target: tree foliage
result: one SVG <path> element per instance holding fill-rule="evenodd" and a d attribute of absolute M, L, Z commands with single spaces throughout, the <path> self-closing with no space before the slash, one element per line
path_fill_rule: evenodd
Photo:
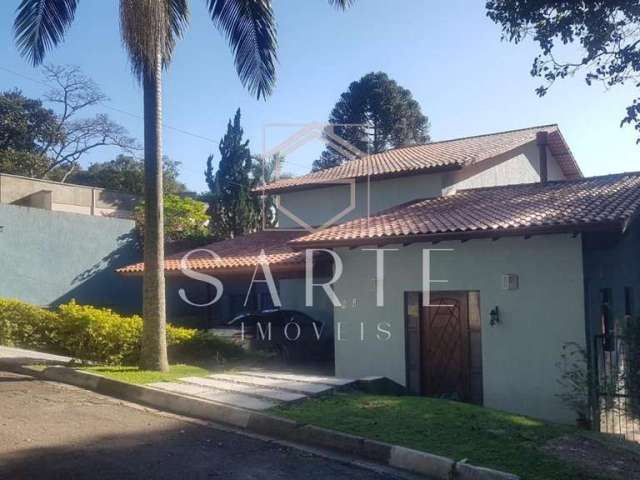
<path fill-rule="evenodd" d="M 359 80 L 351 83 L 335 105 L 328 119 L 333 133 L 363 153 L 377 153 L 390 149 L 429 142 L 429 122 L 409 90 L 402 87 L 382 72 L 373 72 L 364 76 Z M 341 152 L 329 146 L 312 166 L 314 171 L 336 166 L 349 159 Z"/>
<path fill-rule="evenodd" d="M 206 204 L 187 196 L 169 194 L 164 196 L 164 217 L 165 221 L 164 225 L 165 239 L 168 242 L 176 242 L 186 240 L 200 240 L 208 238 L 209 234 L 208 228 L 209 220 Z M 144 238 L 144 204 L 140 204 L 135 209 L 134 214 L 136 222 L 136 228 L 141 239 Z"/>
<path fill-rule="evenodd" d="M 541 52 L 534 60 L 531 72 L 532 76 L 541 78 L 544 82 L 535 92 L 542 97 L 556 81 L 584 71 L 586 84 L 600 82 L 609 87 L 632 82 L 636 87 L 640 86 L 640 3 L 636 0 L 602 0 L 590 2 L 569 0 L 490 0 L 486 2 L 487 14 L 493 21 L 502 27 L 503 39 L 518 43 L 530 37 L 539 45 Z M 640 98 L 636 98 L 627 109 L 621 124 L 633 124 L 636 130 L 640 132 Z M 568 60 L 558 58 L 558 53 L 565 54 L 561 46 L 578 43 L 582 51 L 576 59 Z"/>
<path fill-rule="evenodd" d="M 45 102 L 55 108 L 44 108 L 42 100 L 26 98 L 19 90 L 4 92 L 0 98 L 0 143 L 0 167 L 3 172 L 39 178 L 47 178 L 65 181 L 71 173 L 79 168 L 79 160 L 89 151 L 102 146 L 115 146 L 129 152 L 138 149 L 137 141 L 129 136 L 125 128 L 109 119 L 104 113 L 85 117 L 85 112 L 107 100 L 99 87 L 76 67 L 66 66 L 46 66 L 43 70 L 44 80 L 53 87 L 43 96 Z"/>
<path fill-rule="evenodd" d="M 74 172 L 67 180 L 71 183 L 97 187 L 139 195 L 144 195 L 144 160 L 121 154 L 117 156 L 114 160 L 92 164 L 88 169 Z M 186 186 L 178 180 L 180 162 L 165 157 L 163 161 L 164 174 L 163 183 L 165 192 L 169 194 L 180 193 L 186 191 Z"/>
<path fill-rule="evenodd" d="M 270 157 L 265 159 L 260 156 L 255 157 L 252 167 L 251 178 L 253 187 L 257 190 L 253 193 L 259 196 L 261 206 L 260 215 L 263 228 L 274 228 L 277 224 L 277 208 L 275 202 L 275 197 L 272 195 L 264 195 L 260 193 L 260 186 L 266 185 L 280 179 L 293 178 L 292 174 L 281 170 L 286 158 L 279 153 L 275 153 Z"/>
<path fill-rule="evenodd" d="M 214 172 L 213 162 L 214 156 L 210 155 L 207 160 L 207 167 L 205 173 L 205 178 L 210 190 L 208 194 L 211 232 L 218 239 L 234 238 L 257 230 L 260 225 L 260 200 L 251 190 L 256 184 L 252 174 L 254 170 L 254 162 L 249 149 L 249 141 L 243 139 L 243 130 L 240 123 L 241 117 L 240 109 L 238 109 L 233 120 L 228 122 L 227 130 L 219 145 L 220 158 L 217 171 Z"/>

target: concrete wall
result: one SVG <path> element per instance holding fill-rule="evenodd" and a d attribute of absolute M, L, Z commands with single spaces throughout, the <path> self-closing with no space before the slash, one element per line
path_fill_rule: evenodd
<path fill-rule="evenodd" d="M 365 180 L 355 183 L 355 208 L 335 223 L 339 223 L 372 214 L 412 200 L 439 196 L 455 190 L 513 184 L 538 182 L 540 178 L 540 167 L 538 145 L 533 141 L 513 151 L 462 169 L 444 173 L 423 174 L 373 181 L 369 185 Z M 311 226 L 320 226 L 350 205 L 351 186 L 347 185 L 334 185 L 301 191 L 287 192 L 280 195 L 281 205 Z M 556 180 L 564 178 L 557 162 L 548 150 L 548 180 Z M 297 228 L 301 226 L 280 211 L 279 216 L 279 227 L 284 228 Z"/>
<path fill-rule="evenodd" d="M 454 252 L 432 252 L 431 279 L 446 279 L 449 283 L 433 284 L 433 290 L 478 290 L 480 294 L 484 405 L 551 420 L 571 422 L 575 419 L 574 413 L 566 409 L 556 397 L 559 387 L 557 365 L 564 342 L 577 342 L 584 345 L 585 339 L 581 238 L 568 235 L 554 235 L 525 238 L 504 238 L 497 240 L 472 240 L 468 242 L 445 242 L 437 244 L 415 244 L 407 247 L 395 246 L 400 251 L 387 253 L 385 263 L 385 307 L 377 307 L 375 303 L 375 253 L 358 250 L 337 249 L 344 263 L 344 274 L 335 289 L 344 306 L 335 309 L 334 318 L 336 345 L 336 375 L 347 377 L 378 375 L 386 376 L 402 384 L 406 383 L 404 304 L 404 292 L 421 290 L 421 249 L 426 248 L 452 248 Z M 508 273 L 518 274 L 520 286 L 518 290 L 502 290 L 501 276 Z M 376 338 L 378 324 L 389 322 L 391 338 L 383 341 Z M 499 306 L 502 324 L 493 327 L 489 326 L 489 310 Z M 364 322 L 364 341 L 360 341 L 360 322 Z"/>
<path fill-rule="evenodd" d="M 124 193 L 110 191 L 99 188 L 68 184 L 5 174 L 0 174 L 0 204 L 13 204 L 66 212 L 100 216 L 109 216 L 121 218 L 131 218 L 133 209 L 140 199 L 136 196 Z M 43 201 L 43 196 L 49 197 Z"/>
<path fill-rule="evenodd" d="M 130 220 L 55 212 L 34 208 L 0 204 L 0 297 L 15 298 L 38 305 L 54 305 L 75 298 L 78 302 L 110 307 L 127 312 L 140 310 L 141 290 L 125 282 L 113 270 L 127 264 L 139 261 L 140 256 L 136 247 L 133 233 L 134 222 Z"/>

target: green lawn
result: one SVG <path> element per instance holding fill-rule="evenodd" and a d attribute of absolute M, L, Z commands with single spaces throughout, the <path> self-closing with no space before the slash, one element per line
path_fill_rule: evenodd
<path fill-rule="evenodd" d="M 353 393 L 337 393 L 333 395 L 307 400 L 299 404 L 274 408 L 272 413 L 291 419 L 433 453 L 460 460 L 466 458 L 472 464 L 494 468 L 520 475 L 523 480 L 541 480 L 596 479 L 602 477 L 582 472 L 575 467 L 542 452 L 539 448 L 551 439 L 564 435 L 579 433 L 576 428 L 546 423 L 526 417 L 462 403 L 422 397 L 402 396 L 381 396 Z"/>
<path fill-rule="evenodd" d="M 86 367 L 80 369 L 82 370 L 98 374 L 110 378 L 133 384 L 142 384 L 165 381 L 172 381 L 180 377 L 195 376 L 205 376 L 211 373 L 207 370 L 196 366 L 180 364 L 170 366 L 170 372 L 162 372 L 141 370 L 137 367 L 111 366 Z"/>

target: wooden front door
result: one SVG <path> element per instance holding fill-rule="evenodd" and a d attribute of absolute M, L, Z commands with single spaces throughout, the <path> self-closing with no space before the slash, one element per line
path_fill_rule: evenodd
<path fill-rule="evenodd" d="M 421 390 L 424 395 L 436 396 L 466 401 L 470 399 L 471 389 L 470 340 L 467 292 L 431 292 L 430 299 L 431 306 L 422 306 L 420 335 L 421 339 Z"/>

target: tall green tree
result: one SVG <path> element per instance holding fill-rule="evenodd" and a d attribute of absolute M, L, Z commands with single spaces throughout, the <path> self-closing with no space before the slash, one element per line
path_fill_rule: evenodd
<path fill-rule="evenodd" d="M 212 235 L 218 239 L 232 238 L 256 231 L 260 225 L 260 206 L 259 198 L 250 191 L 256 185 L 252 175 L 254 171 L 254 162 L 249 147 L 249 141 L 243 139 L 243 130 L 240 123 L 242 114 L 238 108 L 233 120 L 228 122 L 227 130 L 219 145 L 220 158 L 216 172 L 213 166 L 214 156 L 210 155 L 207 160 L 207 167 L 205 173 L 205 178 L 209 188 L 209 211 L 211 218 L 210 226 Z"/>
<path fill-rule="evenodd" d="M 377 153 L 390 149 L 428 142 L 430 125 L 427 117 L 422 113 L 420 105 L 413 97 L 409 90 L 400 86 L 384 72 L 372 72 L 351 83 L 348 88 L 341 96 L 330 114 L 329 121 L 333 133 L 363 153 Z M 320 158 L 313 163 L 313 171 L 329 168 L 339 165 L 347 159 L 342 152 L 335 149 L 330 145 L 323 151 Z"/>
<path fill-rule="evenodd" d="M 0 96 L 0 172 L 33 177 L 46 170 L 48 166 L 48 159 L 41 155 L 42 146 L 60 141 L 64 135 L 57 128 L 56 116 L 53 111 L 43 106 L 41 100 L 26 98 L 19 90 L 5 91 Z"/>
<path fill-rule="evenodd" d="M 600 83 L 610 87 L 630 82 L 636 87 L 640 87 L 640 3 L 636 0 L 609 0 L 587 1 L 565 0 L 488 0 L 486 4 L 487 14 L 495 23 L 501 26 L 503 39 L 517 43 L 529 38 L 538 44 L 541 52 L 533 61 L 531 75 L 542 79 L 543 83 L 535 91 L 540 96 L 544 96 L 556 81 L 583 72 L 587 84 Z M 640 97 L 637 97 L 626 109 L 621 125 L 629 123 L 640 133 Z M 563 47 L 569 44 L 576 44 L 580 53 L 572 59 L 566 55 L 572 52 Z M 562 54 L 562 61 L 557 55 L 559 49 Z"/>
<path fill-rule="evenodd" d="M 138 195 L 144 195 L 144 161 L 128 155 L 120 154 L 114 160 L 92 164 L 85 170 L 76 171 L 68 178 L 68 182 L 76 184 L 91 186 Z M 166 194 L 176 194 L 186 191 L 186 186 L 178 180 L 180 163 L 165 156 L 163 160 L 163 186 Z"/>
<path fill-rule="evenodd" d="M 181 37 L 188 24 L 189 9 L 187 0 L 120 0 L 120 25 L 122 40 L 129 57 L 133 73 L 142 85 L 144 113 L 145 203 L 145 221 L 143 305 L 144 325 L 141 359 L 141 368 L 166 371 L 168 367 L 166 344 L 166 317 L 164 271 L 162 156 L 162 69 L 169 66 L 177 39 Z M 275 69 L 277 44 L 275 23 L 270 0 L 206 0 L 209 14 L 213 22 L 226 37 L 233 53 L 236 70 L 242 84 L 257 98 L 266 98 L 272 91 L 275 81 Z M 35 65 L 42 63 L 47 50 L 61 42 L 67 29 L 74 19 L 79 0 L 21 0 L 14 24 L 16 41 L 20 52 Z M 344 8 L 353 0 L 330 0 L 331 4 Z"/>

